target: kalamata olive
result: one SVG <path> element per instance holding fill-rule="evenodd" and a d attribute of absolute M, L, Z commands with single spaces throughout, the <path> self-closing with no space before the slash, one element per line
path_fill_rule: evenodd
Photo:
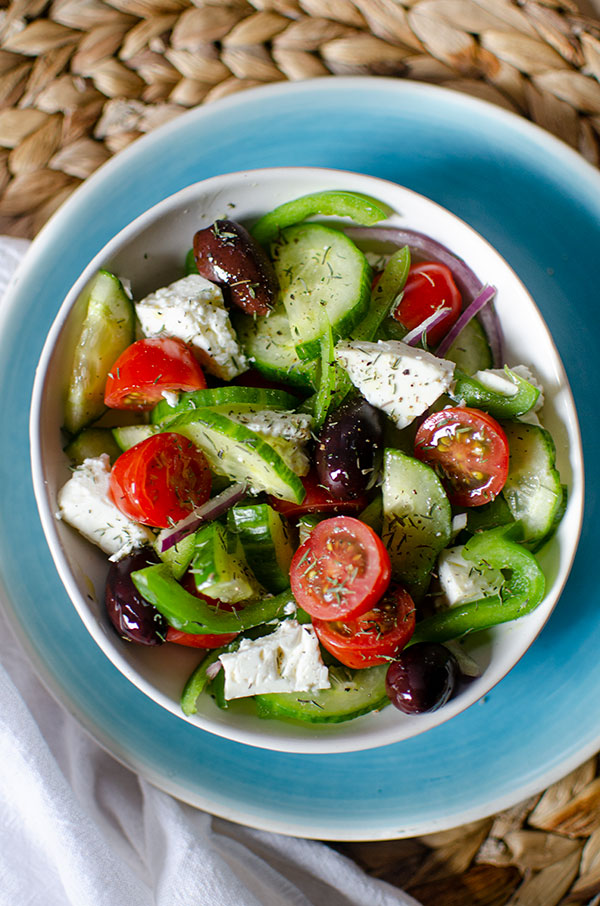
<path fill-rule="evenodd" d="M 105 591 L 105 603 L 108 616 L 115 629 L 123 639 L 142 645 L 152 646 L 161 644 L 164 640 L 167 629 L 166 621 L 154 606 L 145 601 L 138 592 L 131 578 L 131 573 L 158 561 L 155 555 L 148 547 L 110 564 Z"/>
<path fill-rule="evenodd" d="M 438 643 L 420 642 L 406 649 L 389 666 L 386 677 L 386 690 L 392 704 L 404 713 L 411 714 L 434 711 L 447 702 L 454 692 L 460 676 L 459 665 L 454 655 L 444 646 Z"/>
<path fill-rule="evenodd" d="M 341 498 L 356 497 L 373 484 L 380 464 L 383 445 L 383 425 L 381 413 L 361 397 L 349 397 L 327 417 L 316 447 L 315 460 L 319 481 L 334 495 Z"/>
<path fill-rule="evenodd" d="M 197 232 L 194 237 L 193 248 L 196 265 L 200 275 L 211 281 L 227 287 L 229 291 L 231 302 L 249 314 L 266 315 L 273 306 L 278 290 L 278 282 L 270 260 L 262 247 L 255 241 L 244 227 L 232 220 L 218 220 L 209 227 Z"/>

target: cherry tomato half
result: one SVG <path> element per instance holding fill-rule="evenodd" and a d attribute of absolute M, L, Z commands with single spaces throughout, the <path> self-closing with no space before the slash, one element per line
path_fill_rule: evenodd
<path fill-rule="evenodd" d="M 313 626 L 321 644 L 344 665 L 353 668 L 365 668 L 386 663 L 405 647 L 414 632 L 415 624 L 415 608 L 411 597 L 403 587 L 394 584 L 374 607 L 354 621 L 326 621 L 313 619 Z"/>
<path fill-rule="evenodd" d="M 187 633 L 169 626 L 166 633 L 165 641 L 188 647 L 211 649 L 222 647 L 235 639 L 238 633 L 206 634 Z M 203 594 L 196 589 L 193 573 L 188 570 L 180 582 L 187 591 L 220 609 L 233 610 L 226 602 L 222 602 Z"/>
<path fill-rule="evenodd" d="M 296 552 L 290 565 L 290 581 L 292 591 L 299 605 L 313 617 L 324 620 L 355 618 L 369 609 L 379 600 L 389 585 L 391 573 L 390 558 L 381 540 L 371 528 L 359 520 L 349 516 L 337 516 L 318 523 L 307 539 Z"/>
<path fill-rule="evenodd" d="M 164 391 L 190 391 L 206 388 L 206 382 L 202 369 L 188 345 L 178 338 L 157 337 L 138 340 L 126 349 L 112 366 L 105 388 L 105 403 L 108 407 L 116 409 L 149 410 L 162 399 Z"/>
<path fill-rule="evenodd" d="M 399 321 L 409 330 L 417 327 L 427 318 L 443 307 L 450 308 L 445 316 L 427 331 L 427 342 L 430 347 L 438 344 L 458 318 L 462 307 L 462 298 L 449 268 L 436 262 L 422 262 L 411 265 L 400 303 L 394 311 L 394 318 Z"/>
<path fill-rule="evenodd" d="M 441 479 L 451 503 L 460 506 L 480 506 L 493 500 L 503 488 L 508 474 L 509 450 L 506 434 L 498 422 L 489 415 L 479 410 L 466 407 L 455 407 L 441 410 L 427 417 L 417 431 L 415 439 L 415 457 L 432 466 Z"/>
<path fill-rule="evenodd" d="M 302 502 L 298 504 L 272 497 L 268 498 L 270 505 L 278 512 L 287 518 L 294 519 L 308 513 L 325 513 L 351 515 L 360 513 L 368 505 L 368 498 L 364 495 L 349 499 L 341 499 L 335 496 L 320 483 L 316 470 L 312 470 L 302 480 L 306 493 Z"/>
<path fill-rule="evenodd" d="M 115 504 L 121 512 L 129 518 L 150 526 L 166 528 L 189 514 L 196 506 L 200 506 L 209 499 L 211 487 L 211 474 L 205 455 L 187 439 L 176 433 L 158 433 L 142 441 L 120 455 L 115 462 L 110 475 L 110 493 Z"/>

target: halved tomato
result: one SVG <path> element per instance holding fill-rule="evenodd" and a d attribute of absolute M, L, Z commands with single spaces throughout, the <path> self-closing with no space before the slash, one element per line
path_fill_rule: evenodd
<path fill-rule="evenodd" d="M 408 592 L 401 586 L 394 584 L 388 590 L 381 600 L 370 610 L 355 620 L 333 621 L 313 620 L 313 626 L 321 644 L 344 665 L 353 668 L 365 668 L 386 663 L 403 649 L 412 636 L 415 626 L 415 609 L 413 601 Z"/>
<path fill-rule="evenodd" d="M 391 568 L 389 555 L 381 540 L 369 526 L 357 519 L 346 516 L 337 516 L 318 523 L 307 539 L 295 553 L 290 568 L 291 589 L 299 605 L 313 617 L 324 620 L 355 618 L 373 606 L 386 590 L 390 580 Z"/>
<path fill-rule="evenodd" d="M 188 515 L 196 506 L 200 506 L 209 499 L 212 479 L 209 466 L 205 456 L 191 441 L 176 433 L 165 432 L 153 435 L 130 448 L 118 457 L 111 471 L 110 480 L 110 493 L 117 508 L 129 518 L 138 522 L 155 527 L 166 528 Z"/>
<path fill-rule="evenodd" d="M 480 410 L 466 407 L 450 407 L 431 414 L 425 419 L 417 431 L 415 439 L 415 457 L 432 466 L 442 481 L 451 503 L 460 506 L 478 506 L 490 502 L 500 493 L 507 479 L 509 463 L 509 449 L 507 437 L 501 425 L 488 414 Z"/>
<path fill-rule="evenodd" d="M 161 400 L 165 391 L 190 391 L 206 388 L 206 381 L 202 369 L 188 345 L 178 338 L 157 337 L 138 340 L 126 349 L 113 365 L 108 377 L 105 390 L 105 403 L 108 407 L 116 409 L 149 410 Z"/>
<path fill-rule="evenodd" d="M 448 308 L 447 313 L 437 323 L 427 330 L 427 345 L 434 346 L 440 342 L 459 316 L 462 306 L 462 298 L 449 267 L 435 262 L 422 262 L 411 265 L 400 303 L 394 311 L 393 316 L 409 330 L 418 327 L 423 321 L 442 308 Z"/>

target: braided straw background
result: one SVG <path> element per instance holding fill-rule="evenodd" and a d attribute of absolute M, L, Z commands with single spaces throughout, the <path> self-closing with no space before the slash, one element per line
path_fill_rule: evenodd
<path fill-rule="evenodd" d="M 258 84 L 334 74 L 369 74 L 404 77 L 441 84 L 482 97 L 532 119 L 579 150 L 595 166 L 600 161 L 600 23 L 579 13 L 572 0 L 273 0 L 57 0 L 51 3 L 42 0 L 0 0 L 0 232 L 32 237 L 77 185 L 115 152 L 185 109 Z"/>
<path fill-rule="evenodd" d="M 193 0 L 0 0 L 0 233 L 31 237 L 79 184 L 114 153 L 186 109 L 259 84 L 327 75 L 374 74 L 428 81 L 473 94 L 528 117 L 575 148 L 594 165 L 600 164 L 600 23 L 580 12 L 570 0 Z M 543 794 L 496 816 L 450 831 L 408 840 L 338 845 L 368 871 L 408 890 L 426 906 L 549 906 L 572 904 L 600 905 L 600 778 L 595 757 Z"/>

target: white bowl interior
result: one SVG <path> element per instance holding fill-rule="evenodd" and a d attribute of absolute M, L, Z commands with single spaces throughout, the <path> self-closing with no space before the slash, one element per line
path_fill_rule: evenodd
<path fill-rule="evenodd" d="M 205 730 L 247 744 L 282 751 L 320 753 L 351 751 L 386 745 L 419 734 L 451 718 L 481 698 L 514 666 L 537 636 L 557 602 L 569 572 L 579 538 L 583 509 L 583 462 L 576 411 L 564 369 L 542 316 L 520 280 L 491 246 L 470 227 L 433 202 L 409 190 L 383 180 L 340 171 L 309 168 L 276 168 L 215 177 L 188 187 L 149 210 L 113 238 L 85 269 L 61 306 L 46 343 L 36 372 L 31 413 L 31 438 L 34 487 L 43 527 L 56 566 L 71 600 L 98 646 L 126 677 L 161 706 Z M 198 714 L 186 719 L 180 710 L 179 697 L 185 680 L 198 662 L 198 652 L 175 645 L 147 648 L 122 643 L 108 623 L 102 602 L 107 566 L 106 557 L 67 525 L 55 519 L 57 492 L 70 475 L 60 429 L 73 344 L 81 318 L 76 302 L 84 285 L 101 266 L 130 282 L 135 299 L 182 276 L 183 261 L 195 231 L 222 217 L 249 223 L 278 204 L 313 191 L 337 188 L 364 192 L 387 203 L 396 212 L 385 223 L 420 230 L 443 243 L 470 264 L 481 280 L 497 287 L 495 303 L 504 331 L 508 364 L 529 364 L 544 384 L 545 403 L 540 417 L 555 439 L 560 477 L 569 487 L 569 506 L 556 534 L 539 555 L 547 580 L 547 597 L 531 615 L 474 637 L 464 646 L 482 667 L 482 675 L 437 712 L 409 717 L 390 707 L 343 724 L 318 726 L 259 720 L 249 710 L 221 711 L 208 696 L 200 697 Z"/>

